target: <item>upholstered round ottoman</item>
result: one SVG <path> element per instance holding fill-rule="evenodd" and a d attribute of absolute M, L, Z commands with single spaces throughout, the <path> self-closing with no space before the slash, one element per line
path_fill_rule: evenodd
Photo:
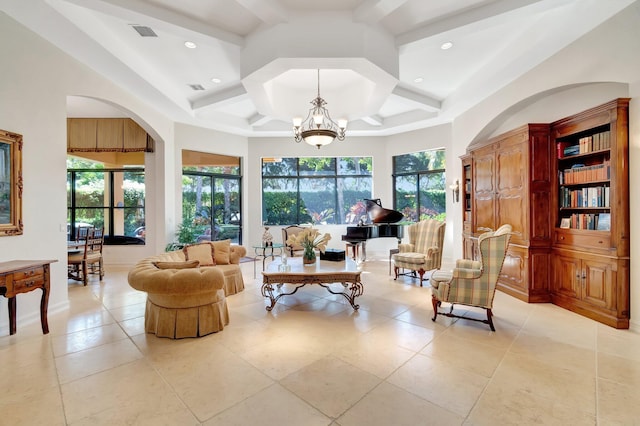
<path fill-rule="evenodd" d="M 225 279 L 223 270 L 216 267 L 198 267 L 196 262 L 185 261 L 180 252 L 171 252 L 141 260 L 128 274 L 129 284 L 134 288 L 147 293 L 147 302 L 145 316 L 145 331 L 160 337 L 178 338 L 197 337 L 220 331 L 229 323 L 229 317 L 224 288 Z M 169 269 L 159 269 L 158 264 Z"/>

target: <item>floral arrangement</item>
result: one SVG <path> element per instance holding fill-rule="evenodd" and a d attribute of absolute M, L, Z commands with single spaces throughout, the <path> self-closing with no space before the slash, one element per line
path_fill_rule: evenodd
<path fill-rule="evenodd" d="M 305 251 L 305 253 L 310 252 L 317 248 L 323 253 L 325 252 L 327 244 L 331 237 L 330 233 L 321 234 L 318 229 L 312 228 L 305 228 L 304 230 L 296 234 L 290 236 L 287 240 L 287 244 L 294 245 L 299 245 L 303 247 Z"/>

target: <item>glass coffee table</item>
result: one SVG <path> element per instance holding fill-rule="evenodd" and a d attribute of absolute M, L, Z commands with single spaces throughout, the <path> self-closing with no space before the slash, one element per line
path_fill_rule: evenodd
<path fill-rule="evenodd" d="M 283 254 L 284 244 L 278 243 L 274 243 L 268 246 L 262 245 L 254 245 L 253 248 L 256 256 L 254 258 L 254 278 L 256 278 L 256 262 L 261 259 L 262 261 L 262 270 L 265 271 L 265 262 L 270 256 L 272 261 L 277 257 L 282 257 Z"/>
<path fill-rule="evenodd" d="M 283 264 L 281 260 L 272 261 L 263 272 L 263 282 L 261 290 L 263 296 L 269 298 L 270 305 L 266 307 L 266 311 L 271 311 L 279 299 L 283 296 L 294 294 L 301 288 L 307 285 L 316 284 L 326 289 L 333 294 L 341 295 L 350 303 L 354 310 L 359 309 L 359 305 L 355 303 L 355 299 L 363 294 L 364 287 L 360 280 L 361 272 L 355 262 L 349 258 L 338 262 L 322 260 L 318 260 L 312 265 L 303 265 L 301 257 L 287 258 L 287 263 Z M 330 287 L 334 283 L 342 283 L 342 291 L 336 291 Z M 281 291 L 284 284 L 295 286 L 293 290 L 289 292 Z M 277 292 L 274 287 L 278 288 Z"/>

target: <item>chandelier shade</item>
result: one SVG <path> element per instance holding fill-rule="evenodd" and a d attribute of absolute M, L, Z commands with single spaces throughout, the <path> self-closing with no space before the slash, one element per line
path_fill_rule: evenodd
<path fill-rule="evenodd" d="M 346 128 L 347 124 L 347 120 L 340 120 L 336 123 L 330 116 L 328 110 L 325 108 L 326 102 L 320 95 L 320 70 L 317 70 L 318 76 L 318 88 L 317 97 L 311 101 L 312 107 L 304 120 L 300 118 L 293 118 L 294 139 L 298 143 L 304 140 L 309 145 L 315 146 L 319 149 L 322 146 L 332 143 L 336 138 L 341 141 L 345 139 Z"/>

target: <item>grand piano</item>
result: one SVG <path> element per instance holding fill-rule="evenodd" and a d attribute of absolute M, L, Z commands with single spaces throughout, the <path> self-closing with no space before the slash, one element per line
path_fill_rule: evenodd
<path fill-rule="evenodd" d="M 396 224 L 405 217 L 401 212 L 391 209 L 383 208 L 380 199 L 365 199 L 366 209 L 366 216 L 360 220 L 357 226 L 348 226 L 346 235 L 342 235 L 342 240 L 352 246 L 354 258 L 358 257 L 358 249 L 361 253 L 361 260 L 366 260 L 366 241 L 373 238 L 394 237 L 400 242 L 403 237 L 404 226 Z"/>

